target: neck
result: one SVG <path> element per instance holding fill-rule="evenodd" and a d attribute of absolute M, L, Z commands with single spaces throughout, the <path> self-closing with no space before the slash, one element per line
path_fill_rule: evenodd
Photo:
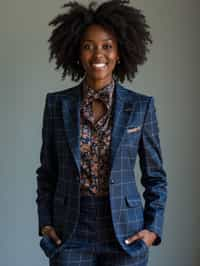
<path fill-rule="evenodd" d="M 86 76 L 85 80 L 88 86 L 95 90 L 96 91 L 98 91 L 102 89 L 106 86 L 112 82 L 113 78 L 111 77 L 107 78 L 109 79 L 99 80 L 95 80 L 90 78 Z"/>

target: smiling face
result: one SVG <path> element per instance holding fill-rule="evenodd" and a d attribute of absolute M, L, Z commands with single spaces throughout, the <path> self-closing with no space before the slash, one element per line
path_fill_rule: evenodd
<path fill-rule="evenodd" d="M 107 85 L 112 79 L 112 74 L 115 67 L 118 59 L 119 59 L 117 43 L 116 37 L 109 31 L 105 29 L 99 25 L 90 25 L 87 29 L 82 38 L 80 46 L 80 60 L 84 69 L 86 73 L 86 77 L 90 84 L 101 83 L 103 87 L 103 85 Z"/>

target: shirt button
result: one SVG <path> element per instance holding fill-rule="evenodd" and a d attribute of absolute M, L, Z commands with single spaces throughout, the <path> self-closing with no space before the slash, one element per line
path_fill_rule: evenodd
<path fill-rule="evenodd" d="M 109 183 L 114 184 L 115 183 L 113 178 L 112 180 L 111 178 L 111 182 Z"/>

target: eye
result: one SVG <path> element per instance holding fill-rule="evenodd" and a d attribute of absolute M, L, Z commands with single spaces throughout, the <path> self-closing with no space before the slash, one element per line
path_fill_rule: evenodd
<path fill-rule="evenodd" d="M 112 45 L 110 44 L 104 44 L 103 47 L 105 49 L 112 49 Z"/>
<path fill-rule="evenodd" d="M 82 46 L 84 50 L 91 50 L 92 49 L 92 45 L 88 43 L 84 44 L 82 45 L 84 46 Z"/>

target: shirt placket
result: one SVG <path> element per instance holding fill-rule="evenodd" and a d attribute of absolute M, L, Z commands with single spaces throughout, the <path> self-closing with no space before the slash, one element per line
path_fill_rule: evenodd
<path fill-rule="evenodd" d="M 91 173 L 92 183 L 90 187 L 90 189 L 92 193 L 96 193 L 98 188 L 98 183 L 97 185 L 98 179 L 98 173 L 99 171 L 98 166 L 99 168 L 98 162 L 99 156 L 98 141 L 98 137 L 97 132 L 94 126 L 93 128 L 92 126 L 91 131 L 91 156 L 90 165 Z"/>
<path fill-rule="evenodd" d="M 90 147 L 90 151 L 87 155 L 87 160 L 86 158 L 87 163 L 83 163 L 85 170 L 84 179 L 82 183 L 88 184 L 88 190 L 93 194 L 100 192 L 105 189 L 104 185 L 105 180 L 101 180 L 103 177 L 101 171 L 102 165 L 100 152 L 106 148 L 104 142 L 103 138 L 108 138 L 104 134 L 108 128 L 108 124 L 110 117 L 110 108 L 109 103 L 106 103 L 107 110 L 103 116 L 94 124 L 94 117 L 92 107 L 92 103 L 87 98 L 83 105 L 83 121 L 87 119 L 87 140 Z M 105 158 L 105 153 L 104 156 Z"/>

